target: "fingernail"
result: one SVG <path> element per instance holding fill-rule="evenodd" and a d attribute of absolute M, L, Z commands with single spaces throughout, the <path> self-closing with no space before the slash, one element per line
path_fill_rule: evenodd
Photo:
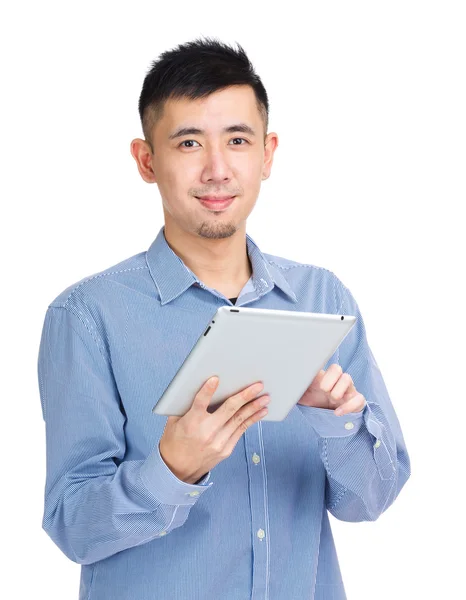
<path fill-rule="evenodd" d="M 335 410 L 335 414 L 338 416 L 340 416 L 343 412 L 344 411 L 340 408 L 338 408 Z"/>

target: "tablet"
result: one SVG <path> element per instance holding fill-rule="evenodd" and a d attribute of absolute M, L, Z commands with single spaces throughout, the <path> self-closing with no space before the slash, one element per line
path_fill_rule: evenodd
<path fill-rule="evenodd" d="M 210 414 L 231 396 L 258 381 L 263 381 L 264 387 L 256 396 L 270 394 L 268 412 L 261 421 L 283 421 L 355 324 L 356 316 L 241 307 L 221 306 L 217 311 L 152 410 L 153 414 L 182 416 L 189 410 L 198 391 L 211 376 L 217 375 L 220 381 L 207 409 Z"/>

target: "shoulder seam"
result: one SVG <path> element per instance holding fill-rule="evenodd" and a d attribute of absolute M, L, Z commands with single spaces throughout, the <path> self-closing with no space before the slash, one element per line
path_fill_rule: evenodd
<path fill-rule="evenodd" d="M 345 303 L 346 299 L 346 295 L 344 294 L 345 290 L 348 294 L 352 295 L 348 287 L 346 286 L 335 276 L 335 287 L 338 288 L 341 298 L 341 303 L 339 308 L 337 312 L 339 313 L 343 312 L 343 307 Z"/>
<path fill-rule="evenodd" d="M 333 279 L 334 290 L 335 300 L 335 306 L 337 306 L 337 293 L 336 288 L 341 287 L 346 288 L 342 282 L 338 278 L 334 272 L 329 269 L 315 265 L 305 263 L 301 263 L 293 265 L 285 266 L 281 265 L 270 259 L 267 259 L 270 264 L 272 264 L 282 270 L 288 270 L 293 268 L 302 267 L 311 268 L 325 271 L 331 275 Z M 337 314 L 342 312 L 342 310 L 345 300 L 345 298 L 342 293 L 342 300 L 340 306 L 337 311 Z"/>
<path fill-rule="evenodd" d="M 288 270 L 294 268 L 300 267 L 304 267 L 322 270 L 326 271 L 332 275 L 334 276 L 334 274 L 331 270 L 315 265 L 303 263 L 292 265 L 287 266 L 281 265 L 272 260 L 268 259 L 269 263 L 274 265 L 283 270 Z"/>
<path fill-rule="evenodd" d="M 340 313 L 344 312 L 343 311 L 343 307 L 345 303 L 346 298 L 342 293 L 342 297 L 340 306 L 337 312 Z"/>
<path fill-rule="evenodd" d="M 101 339 L 96 330 L 94 333 L 93 329 L 94 329 L 87 318 L 85 318 L 82 312 L 78 310 L 75 310 L 69 305 L 62 304 L 64 305 L 50 305 L 49 308 L 62 309 L 75 316 L 82 324 L 88 332 L 98 348 L 99 352 L 107 363 L 110 363 L 109 357 L 108 357 L 104 347 Z"/>
<path fill-rule="evenodd" d="M 142 265 L 142 266 L 106 272 L 93 275 L 85 279 L 74 287 L 73 288 L 66 299 L 64 300 L 62 304 L 57 304 L 51 303 L 50 306 L 60 306 L 64 307 L 74 292 L 80 287 L 86 283 L 92 280 L 97 278 L 129 271 L 144 269 L 148 269 L 147 265 Z"/>

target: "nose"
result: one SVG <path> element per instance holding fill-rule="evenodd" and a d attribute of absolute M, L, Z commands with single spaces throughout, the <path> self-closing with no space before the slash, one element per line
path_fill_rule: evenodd
<path fill-rule="evenodd" d="M 220 150 L 211 149 L 205 152 L 205 161 L 203 168 L 201 179 L 204 183 L 211 182 L 223 182 L 231 180 L 234 175 L 226 157 Z"/>

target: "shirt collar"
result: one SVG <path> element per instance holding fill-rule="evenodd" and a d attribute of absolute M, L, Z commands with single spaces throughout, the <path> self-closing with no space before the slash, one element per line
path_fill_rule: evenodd
<path fill-rule="evenodd" d="M 199 284 L 203 283 L 199 279 L 185 264 L 182 260 L 171 248 L 168 244 L 164 234 L 164 226 L 162 226 L 157 236 L 150 246 L 146 253 L 146 259 L 149 270 L 160 295 L 162 306 L 177 297 L 195 283 Z M 268 261 L 250 236 L 246 234 L 247 251 L 252 267 L 252 282 L 258 297 L 270 291 L 275 284 L 295 303 L 298 299 L 278 267 Z"/>

